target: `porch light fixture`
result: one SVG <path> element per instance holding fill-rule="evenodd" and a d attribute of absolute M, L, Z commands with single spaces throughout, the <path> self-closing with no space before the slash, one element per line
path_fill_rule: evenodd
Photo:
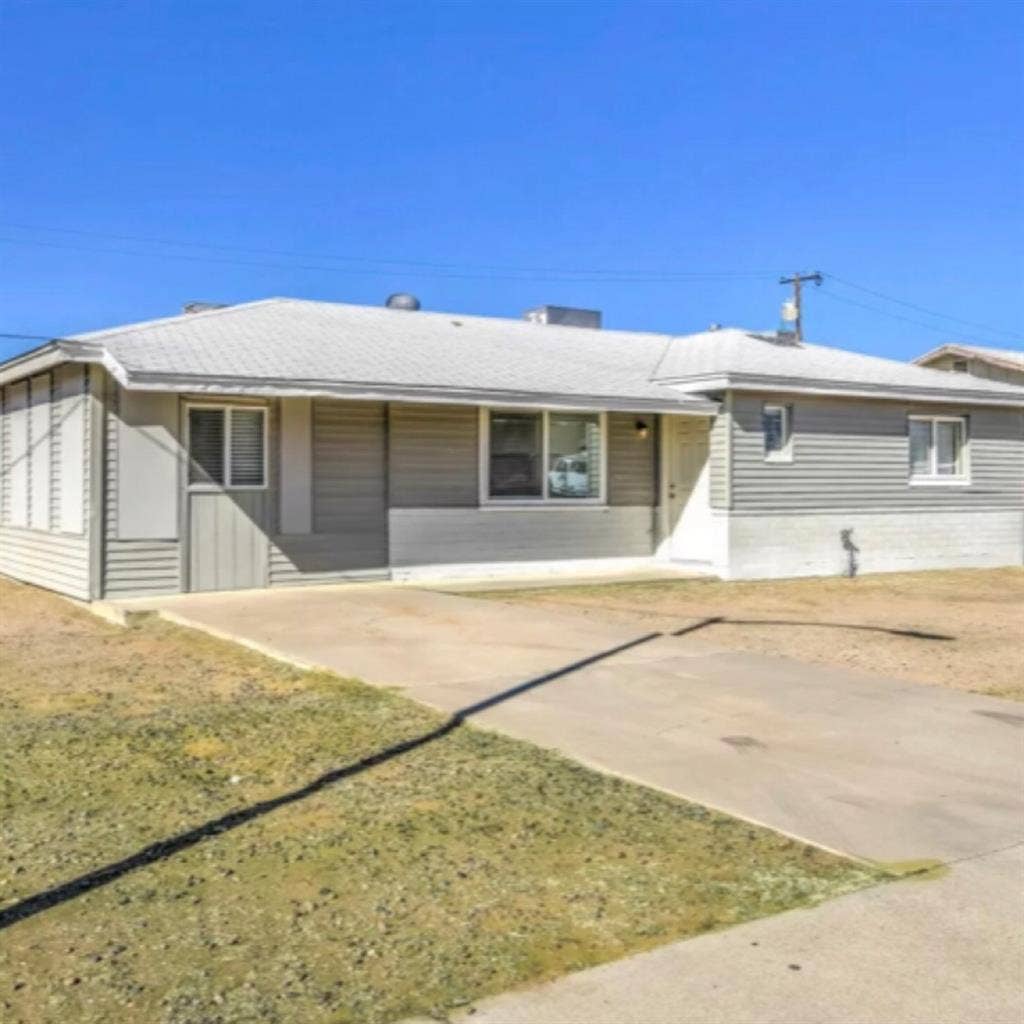
<path fill-rule="evenodd" d="M 642 420 L 637 420 L 635 423 L 635 428 L 637 436 L 640 440 L 646 440 L 649 434 L 649 428 L 647 423 Z"/>

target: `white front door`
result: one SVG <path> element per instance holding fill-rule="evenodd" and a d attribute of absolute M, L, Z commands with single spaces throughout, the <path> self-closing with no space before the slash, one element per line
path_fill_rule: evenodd
<path fill-rule="evenodd" d="M 666 538 L 661 550 L 672 561 L 705 563 L 710 564 L 715 561 L 714 540 L 714 518 L 710 507 L 709 446 L 710 421 L 704 417 L 665 416 L 663 420 L 665 445 L 663 462 L 664 496 L 666 512 Z"/>

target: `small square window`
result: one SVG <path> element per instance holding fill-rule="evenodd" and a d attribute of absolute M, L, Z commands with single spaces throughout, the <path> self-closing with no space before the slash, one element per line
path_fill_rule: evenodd
<path fill-rule="evenodd" d="M 762 425 L 764 437 L 764 457 L 766 461 L 792 461 L 791 407 L 783 405 L 764 405 L 762 413 Z"/>
<path fill-rule="evenodd" d="M 190 406 L 188 413 L 189 483 L 193 485 L 262 488 L 266 486 L 266 446 L 265 442 L 266 412 L 265 408 L 200 406 Z"/>
<path fill-rule="evenodd" d="M 915 483 L 968 483 L 967 454 L 967 420 L 963 417 L 937 417 L 915 416 L 910 418 L 908 429 L 910 482 Z"/>

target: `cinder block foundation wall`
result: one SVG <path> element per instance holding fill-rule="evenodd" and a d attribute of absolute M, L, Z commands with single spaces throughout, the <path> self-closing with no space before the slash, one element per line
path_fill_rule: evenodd
<path fill-rule="evenodd" d="M 950 568 L 981 568 L 1021 565 L 1024 560 L 1024 512 L 1011 509 L 977 510 L 948 509 L 928 510 L 915 509 L 895 511 L 823 511 L 803 513 L 732 513 L 729 517 L 727 578 L 743 579 L 845 574 L 852 570 L 861 573 L 930 570 Z"/>

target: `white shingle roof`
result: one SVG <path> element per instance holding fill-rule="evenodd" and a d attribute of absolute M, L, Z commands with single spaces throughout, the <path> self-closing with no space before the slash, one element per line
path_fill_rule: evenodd
<path fill-rule="evenodd" d="M 1007 384 L 961 375 L 954 376 L 943 371 L 825 346 L 781 340 L 775 336 L 734 329 L 723 329 L 673 339 L 652 377 L 664 383 L 672 382 L 691 390 L 705 390 L 712 381 L 728 382 L 725 386 L 763 387 L 784 390 L 789 385 L 838 392 L 916 394 L 931 398 L 938 393 L 968 397 L 995 396 L 1017 397 L 1024 403 L 1024 390 Z"/>
<path fill-rule="evenodd" d="M 673 406 L 707 402 L 651 381 L 651 372 L 670 339 L 667 335 L 583 329 L 513 320 L 285 299 L 274 299 L 75 336 L 76 340 L 100 344 L 131 380 L 148 380 L 155 376 L 210 378 L 217 380 L 325 383 L 463 392 L 485 392 L 628 400 Z"/>
<path fill-rule="evenodd" d="M 1024 388 L 819 345 L 782 343 L 776 337 L 731 328 L 684 336 L 565 327 L 514 320 L 287 299 L 271 299 L 74 336 L 83 351 L 100 352 L 108 366 L 128 386 L 251 390 L 290 386 L 293 392 L 326 393 L 344 387 L 438 398 L 451 394 L 468 401 L 481 395 L 605 402 L 608 407 L 708 407 L 702 393 L 734 388 L 828 392 L 928 399 L 954 398 L 1024 404 Z"/>

